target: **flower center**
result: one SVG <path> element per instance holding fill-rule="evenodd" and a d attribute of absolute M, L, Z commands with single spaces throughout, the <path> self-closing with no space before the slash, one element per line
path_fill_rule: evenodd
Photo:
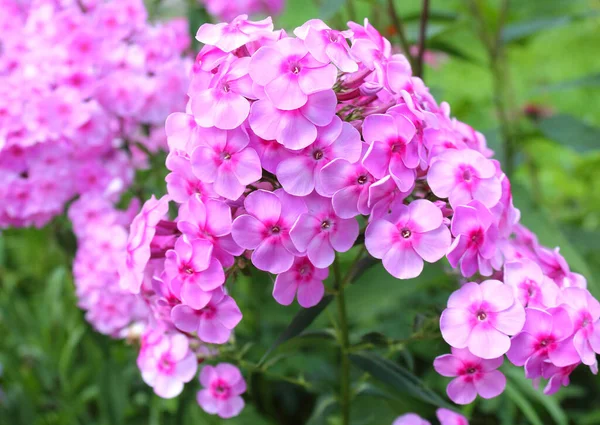
<path fill-rule="evenodd" d="M 194 270 L 189 266 L 187 266 L 184 268 L 184 272 L 189 275 L 194 274 Z"/>
<path fill-rule="evenodd" d="M 279 226 L 276 225 L 271 228 L 271 233 L 274 234 L 279 234 L 281 230 Z"/>
<path fill-rule="evenodd" d="M 589 325 L 589 321 L 586 317 L 582 322 L 581 326 L 583 327 L 587 327 Z"/>
<path fill-rule="evenodd" d="M 463 180 L 467 182 L 471 181 L 472 177 L 472 173 L 471 170 L 467 169 L 463 171 Z"/>
<path fill-rule="evenodd" d="M 291 72 L 296 75 L 300 73 L 301 69 L 301 67 L 299 65 L 295 64 L 291 66 Z"/>
<path fill-rule="evenodd" d="M 357 180 L 358 184 L 362 185 L 366 183 L 367 179 L 367 177 L 363 175 L 361 175 Z"/>
<path fill-rule="evenodd" d="M 474 374 L 476 371 L 477 370 L 473 367 L 471 367 L 467 369 L 467 373 L 472 374 Z"/>
<path fill-rule="evenodd" d="M 309 270 L 309 267 L 306 265 L 305 265 L 301 267 L 299 271 L 299 274 L 303 276 L 307 274 Z"/>
<path fill-rule="evenodd" d="M 222 159 L 225 160 L 230 160 L 231 158 L 231 154 L 227 152 L 223 152 L 222 155 Z"/>
<path fill-rule="evenodd" d="M 412 234 L 410 230 L 406 229 L 403 229 L 401 232 L 401 236 L 405 239 L 406 239 L 410 238 Z"/>
<path fill-rule="evenodd" d="M 480 310 L 477 314 L 477 319 L 480 321 L 485 321 L 487 318 L 487 314 L 485 312 L 481 311 Z"/>
<path fill-rule="evenodd" d="M 330 228 L 331 226 L 331 222 L 328 220 L 324 220 L 321 224 L 321 228 L 324 230 L 326 230 Z"/>
<path fill-rule="evenodd" d="M 317 160 L 321 160 L 323 158 L 324 154 L 322 150 L 316 150 L 313 154 L 314 159 Z"/>
<path fill-rule="evenodd" d="M 229 91 L 231 90 L 229 84 L 223 84 L 222 89 L 225 93 L 231 92 Z"/>
<path fill-rule="evenodd" d="M 540 344 L 542 347 L 546 347 L 548 345 L 549 341 L 547 339 L 543 339 L 540 343 Z"/>

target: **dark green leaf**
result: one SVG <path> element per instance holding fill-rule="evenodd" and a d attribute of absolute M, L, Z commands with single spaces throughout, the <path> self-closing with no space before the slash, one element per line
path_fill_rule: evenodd
<path fill-rule="evenodd" d="M 591 126 L 570 115 L 559 114 L 542 120 L 539 124 L 539 128 L 545 137 L 558 142 L 565 146 L 582 153 L 585 153 L 591 150 L 596 150 L 600 149 L 600 128 Z"/>
<path fill-rule="evenodd" d="M 263 364 L 271 353 L 281 344 L 301 334 L 322 312 L 330 304 L 334 296 L 328 295 L 323 298 L 319 304 L 311 308 L 303 309 L 299 311 L 285 330 L 276 340 L 267 351 L 260 360 L 259 365 Z"/>
<path fill-rule="evenodd" d="M 348 355 L 350 359 L 357 367 L 370 374 L 378 380 L 392 387 L 396 390 L 414 397 L 428 403 L 439 407 L 443 407 L 454 410 L 454 407 L 448 403 L 432 390 L 426 387 L 420 379 L 401 366 L 374 353 L 368 352 L 361 352 Z"/>
<path fill-rule="evenodd" d="M 546 425 L 542 421 L 534 408 L 527 398 L 520 393 L 516 388 L 510 385 L 506 386 L 505 393 L 509 398 L 521 411 L 531 425 Z"/>
<path fill-rule="evenodd" d="M 584 88 L 595 88 L 600 87 L 600 73 L 590 75 L 579 78 L 574 79 L 551 84 L 548 84 L 541 87 L 540 90 L 545 92 Z"/>

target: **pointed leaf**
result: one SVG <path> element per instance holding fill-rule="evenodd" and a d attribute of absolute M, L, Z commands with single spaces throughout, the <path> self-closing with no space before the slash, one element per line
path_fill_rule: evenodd
<path fill-rule="evenodd" d="M 542 120 L 539 124 L 539 128 L 545 137 L 555 141 L 578 152 L 585 153 L 591 150 L 600 150 L 600 128 L 591 126 L 570 115 L 559 114 Z"/>

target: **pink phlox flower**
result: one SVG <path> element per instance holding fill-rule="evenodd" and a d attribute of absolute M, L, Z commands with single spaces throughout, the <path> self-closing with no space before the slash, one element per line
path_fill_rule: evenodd
<path fill-rule="evenodd" d="M 209 199 L 203 202 L 199 195 L 193 195 L 188 201 L 180 207 L 179 214 L 179 219 L 177 226 L 180 231 L 187 236 L 190 241 L 198 238 L 207 240 L 213 244 L 213 248 L 212 255 L 219 260 L 224 267 L 230 267 L 234 262 L 234 256 L 240 255 L 243 251 L 234 241 L 231 235 L 232 223 L 231 209 L 225 202 L 214 199 Z"/>
<path fill-rule="evenodd" d="M 261 34 L 272 32 L 274 27 L 270 16 L 260 21 L 249 21 L 247 15 L 239 15 L 229 23 L 222 23 L 214 24 L 206 23 L 201 26 L 197 32 L 196 37 L 197 40 L 207 45 L 215 46 L 225 52 L 230 52 L 261 36 Z"/>
<path fill-rule="evenodd" d="M 525 366 L 526 377 L 532 379 L 542 376 L 542 364 L 548 361 L 559 367 L 568 366 L 579 362 L 580 358 L 573 343 L 573 324 L 568 313 L 564 308 L 558 307 L 546 311 L 533 308 L 526 308 L 526 321 L 522 331 L 513 338 L 507 356 L 512 363 L 518 366 Z"/>
<path fill-rule="evenodd" d="M 306 196 L 316 189 L 317 193 L 325 195 L 319 175 L 322 168 L 334 159 L 342 158 L 353 164 L 360 159 L 362 144 L 359 132 L 351 125 L 335 117 L 331 123 L 324 127 L 318 127 L 316 140 L 310 145 L 289 158 L 279 163 L 276 172 L 276 176 L 286 192 L 298 196 Z"/>
<path fill-rule="evenodd" d="M 318 19 L 312 19 L 294 30 L 294 34 L 300 39 L 304 40 L 306 46 L 309 52 L 319 61 L 325 63 L 331 62 L 343 72 L 352 73 L 358 71 L 358 65 L 354 59 L 350 56 L 350 48 L 346 39 L 352 35 L 351 31 L 339 31 L 333 30 L 322 21 Z"/>
<path fill-rule="evenodd" d="M 288 37 L 277 41 L 274 45 L 261 47 L 252 57 L 249 69 L 252 80 L 257 84 L 264 87 L 265 93 L 277 109 L 286 110 L 295 110 L 300 108 L 308 102 L 308 95 L 322 91 L 331 90 L 337 78 L 337 71 L 334 65 L 318 61 L 310 53 L 302 40 Z"/>
<path fill-rule="evenodd" d="M 195 309 L 202 309 L 211 300 L 211 292 L 221 286 L 226 281 L 222 265 L 216 258 L 212 257 L 213 245 L 210 241 L 203 239 L 195 239 L 189 242 L 185 235 L 177 239 L 174 249 L 166 252 L 165 269 L 166 277 L 174 293 L 179 294 L 183 303 Z"/>
<path fill-rule="evenodd" d="M 502 259 L 497 246 L 498 236 L 497 228 L 494 222 L 494 217 L 488 209 L 479 201 L 472 201 L 467 205 L 461 205 L 455 208 L 455 212 L 452 219 L 451 230 L 455 238 L 447 253 L 448 262 L 455 268 L 460 265 L 461 274 L 466 277 L 473 276 L 477 271 L 484 276 L 491 276 L 493 268 L 500 269 Z"/>
<path fill-rule="evenodd" d="M 196 177 L 202 181 L 214 184 L 214 189 L 219 195 L 234 201 L 242 195 L 247 185 L 255 182 L 263 176 L 259 157 L 255 150 L 248 146 L 249 138 L 246 131 L 242 128 L 227 131 L 211 128 L 202 133 L 204 144 L 197 146 L 192 153 L 191 158 L 192 170 Z"/>
<path fill-rule="evenodd" d="M 491 359 L 501 356 L 507 352 L 511 346 L 509 335 L 515 335 L 521 331 L 525 322 L 525 311 L 521 304 L 515 299 L 512 287 L 496 280 L 487 280 L 479 284 L 472 282 L 467 283 L 451 295 L 448 301 L 447 308 L 443 312 L 440 319 L 440 327 L 443 338 L 451 346 L 457 348 L 468 348 L 470 352 L 479 357 L 486 359 Z"/>
<path fill-rule="evenodd" d="M 138 293 L 142 284 L 143 278 L 144 270 L 151 256 L 151 249 L 150 245 L 156 232 L 156 227 L 161 219 L 167 214 L 168 210 L 169 197 L 166 195 L 158 200 L 153 196 L 143 205 L 142 209 L 132 222 L 126 248 L 125 261 L 119 266 L 120 283 L 121 287 L 134 293 Z"/>
<path fill-rule="evenodd" d="M 220 288 L 213 291 L 211 298 L 207 305 L 200 309 L 194 309 L 187 305 L 181 304 L 174 307 L 171 312 L 171 318 L 174 324 L 179 330 L 190 333 L 196 332 L 199 338 L 205 343 L 218 344 L 224 344 L 229 340 L 233 329 L 238 325 L 242 318 L 242 313 L 234 300 Z"/>
<path fill-rule="evenodd" d="M 250 145 L 257 153 L 260 159 L 262 168 L 270 173 L 275 174 L 278 166 L 281 162 L 293 156 L 294 152 L 287 149 L 280 143 L 275 140 L 267 140 L 257 136 L 252 132 L 249 133 L 250 139 Z"/>
<path fill-rule="evenodd" d="M 543 309 L 557 306 L 557 298 L 559 294 L 559 288 L 552 280 L 543 275 L 542 271 L 538 264 L 529 259 L 521 259 L 523 260 L 509 262 L 504 265 L 504 282 L 514 288 L 515 295 L 520 303 L 525 307 L 531 307 Z"/>
<path fill-rule="evenodd" d="M 199 195 L 201 200 L 205 201 L 209 199 L 218 199 L 219 196 L 214 189 L 214 184 L 205 182 L 198 179 L 193 172 L 189 156 L 182 151 L 174 150 L 168 154 L 166 161 L 166 167 L 171 171 L 165 178 L 168 193 L 175 202 L 182 204 L 188 201 L 191 196 L 195 195 Z"/>
<path fill-rule="evenodd" d="M 188 339 L 183 335 L 177 334 L 175 335 L 165 335 L 157 344 L 146 349 L 144 360 L 140 366 L 143 380 L 154 389 L 155 393 L 163 398 L 171 398 L 175 397 L 181 393 L 185 383 L 189 382 L 194 376 L 197 370 L 197 362 L 195 354 L 189 350 Z"/>
<path fill-rule="evenodd" d="M 333 90 L 325 90 L 307 96 L 307 101 L 301 108 L 289 111 L 277 109 L 269 99 L 262 99 L 252 104 L 249 119 L 250 126 L 257 136 L 267 140 L 276 140 L 288 149 L 297 150 L 305 148 L 315 141 L 317 137 L 317 127 L 322 127 L 328 125 L 334 119 L 337 102 L 336 96 Z"/>
<path fill-rule="evenodd" d="M 422 418 L 418 415 L 413 413 L 407 413 L 395 419 L 392 425 L 431 425 L 430 422 Z"/>
<path fill-rule="evenodd" d="M 292 196 L 280 189 L 274 192 L 270 192 L 263 190 L 258 190 L 249 194 L 244 201 L 245 212 L 234 220 L 232 234 L 235 242 L 243 248 L 254 250 L 251 258 L 253 263 L 258 269 L 278 274 L 289 270 L 294 261 L 294 256 L 301 254 L 294 246 L 290 234 L 292 227 L 300 215 L 307 211 L 306 207 L 302 198 Z"/>
<path fill-rule="evenodd" d="M 577 287 L 585 289 L 587 286 L 587 282 L 584 276 L 570 271 L 570 268 L 564 257 L 560 253 L 560 248 L 556 247 L 554 250 L 536 244 L 534 247 L 540 265 L 547 276 L 554 280 L 557 285 L 561 288 L 572 287 Z"/>
<path fill-rule="evenodd" d="M 556 366 L 551 363 L 544 363 L 542 367 L 543 369 L 543 377 L 548 380 L 547 384 L 543 391 L 545 395 L 551 395 L 556 393 L 563 386 L 567 387 L 570 383 L 570 375 L 580 364 L 569 365 L 571 366 L 560 367 Z"/>
<path fill-rule="evenodd" d="M 368 205 L 371 209 L 371 213 L 369 217 L 369 222 L 379 218 L 383 218 L 392 213 L 392 208 L 395 208 L 402 204 L 404 200 L 414 190 L 414 184 L 407 192 L 401 192 L 394 180 L 389 174 L 382 179 L 375 182 L 369 187 L 369 192 Z"/>
<path fill-rule="evenodd" d="M 575 348 L 581 359 L 582 363 L 591 366 L 596 363 L 596 354 L 600 352 L 600 303 L 592 296 L 588 290 L 574 287 L 564 288 L 559 298 L 564 308 L 568 311 L 574 326 L 574 336 L 573 341 Z"/>
<path fill-rule="evenodd" d="M 478 394 L 485 399 L 495 398 L 503 392 L 506 386 L 506 378 L 501 372 L 497 370 L 502 364 L 504 360 L 502 356 L 486 359 L 481 358 L 473 354 L 466 349 L 451 348 L 452 354 L 448 354 L 437 357 L 434 362 L 434 367 L 437 372 L 443 376 L 448 377 L 456 377 L 448 385 L 447 390 L 447 394 L 452 401 L 458 404 L 469 404 L 474 401 Z"/>
<path fill-rule="evenodd" d="M 220 129 L 231 130 L 241 125 L 248 116 L 250 109 L 249 99 L 255 98 L 252 92 L 252 81 L 248 73 L 249 57 L 227 60 L 220 64 L 216 73 L 212 77 L 207 87 L 203 91 L 191 93 L 191 109 L 198 124 L 203 127 L 210 127 L 214 126 Z"/>
<path fill-rule="evenodd" d="M 181 112 L 176 112 L 169 115 L 166 120 L 165 127 L 168 145 L 171 151 L 176 150 L 184 151 L 189 154 L 192 152 L 195 147 L 202 143 L 202 138 L 201 134 L 204 130 L 197 124 L 193 115 Z"/>
<path fill-rule="evenodd" d="M 370 254 L 383 260 L 383 264 L 386 270 L 395 277 L 401 279 L 409 279 L 419 276 L 423 269 L 424 261 L 433 263 L 442 258 L 450 245 L 451 237 L 447 226 L 443 224 L 443 217 L 439 208 L 429 201 L 425 200 L 415 200 L 408 205 L 400 204 L 394 206 L 391 214 L 375 220 L 370 223 L 365 233 L 365 245 Z"/>
<path fill-rule="evenodd" d="M 246 390 L 246 383 L 239 369 L 233 365 L 226 363 L 221 363 L 213 367 L 209 365 L 204 366 L 201 371 L 199 379 L 203 389 L 197 393 L 197 402 L 208 414 L 215 414 L 226 419 L 239 415 L 245 404 L 241 396 Z"/>
<path fill-rule="evenodd" d="M 296 257 L 292 266 L 289 270 L 283 273 L 279 274 L 276 278 L 273 291 L 273 296 L 278 303 L 284 305 L 290 305 L 296 296 L 300 305 L 305 308 L 309 308 L 318 304 L 323 297 L 325 291 L 323 281 L 329 276 L 329 270 L 315 267 L 307 257 Z"/>
<path fill-rule="evenodd" d="M 401 191 L 407 191 L 413 184 L 416 176 L 414 170 L 419 164 L 418 143 L 411 143 L 416 131 L 415 127 L 410 120 L 401 115 L 381 114 L 374 114 L 366 117 L 363 124 L 363 138 L 371 145 L 363 160 L 363 164 L 375 178 L 382 179 L 387 173 L 391 175 Z"/>
<path fill-rule="evenodd" d="M 332 197 L 332 203 L 335 213 L 342 218 L 350 218 L 360 215 L 369 215 L 371 208 L 369 208 L 369 197 L 371 185 L 375 183 L 375 179 L 368 171 L 361 162 L 352 163 L 345 159 L 341 158 L 337 158 L 328 164 L 321 170 L 319 178 L 321 182 L 321 188 L 323 195 Z M 363 144 L 363 148 L 366 148 L 366 144 Z"/>
<path fill-rule="evenodd" d="M 436 415 L 441 425 L 469 425 L 467 418 L 459 414 L 448 409 L 440 408 L 436 411 Z"/>
<path fill-rule="evenodd" d="M 496 176 L 496 168 L 493 162 L 487 159 L 477 151 L 468 150 L 450 150 L 435 158 L 428 172 L 427 181 L 434 194 L 441 198 L 448 198 L 453 207 L 466 204 L 473 200 L 477 200 L 489 208 L 494 207 L 500 200 L 502 193 L 500 181 Z"/>
<path fill-rule="evenodd" d="M 343 219 L 336 215 L 330 199 L 320 196 L 314 192 L 304 198 L 308 211 L 300 215 L 290 232 L 291 238 L 296 248 L 301 252 L 305 252 L 312 264 L 319 268 L 326 268 L 334 262 L 335 252 L 346 252 L 352 247 L 359 233 L 359 226 L 356 219 Z"/>

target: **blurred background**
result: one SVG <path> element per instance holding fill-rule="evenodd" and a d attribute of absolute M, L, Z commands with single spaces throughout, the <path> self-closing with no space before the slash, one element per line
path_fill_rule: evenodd
<path fill-rule="evenodd" d="M 521 210 L 523 223 L 537 233 L 543 245 L 558 246 L 574 270 L 586 275 L 593 295 L 600 297 L 600 0 L 543 0 L 511 1 L 504 19 L 501 0 L 480 2 L 483 14 L 476 16 L 465 0 L 432 0 L 427 32 L 424 80 L 438 101 L 449 102 L 453 115 L 482 132 L 513 180 L 516 207 Z M 66 219 L 58 218 L 42 229 L 5 230 L 0 235 L 0 423 L 32 425 L 215 424 L 226 422 L 203 413 L 194 400 L 198 384 L 194 380 L 176 400 L 161 400 L 142 381 L 135 363 L 138 347 L 126 341 L 116 341 L 94 332 L 77 306 L 70 270 L 76 244 Z M 431 366 L 434 357 L 448 350 L 437 331 L 437 318 L 456 282 L 439 266 L 430 266 L 418 280 L 399 282 L 377 267 L 368 272 L 347 293 L 353 343 L 382 348 L 384 355 L 399 360 L 441 395 L 448 380 L 438 377 Z M 282 375 L 299 377 L 294 384 L 256 372 L 250 378 L 249 405 L 240 416 L 226 423 L 252 425 L 336 424 L 330 417 L 337 378 L 330 365 L 335 355 L 326 314 L 303 336 L 278 347 L 272 369 Z M 572 377 L 571 385 L 550 398 L 533 389 L 518 371 L 507 367 L 508 389 L 498 399 L 477 402 L 465 408 L 473 424 L 565 424 L 600 425 L 600 379 L 580 367 Z M 266 276 L 254 276 L 234 288 L 245 318 L 236 331 L 238 340 L 253 342 L 244 347 L 251 353 L 264 353 L 293 316 L 294 309 L 280 306 L 271 299 L 271 283 Z M 374 385 L 355 371 L 361 386 L 352 407 L 355 424 L 389 424 L 400 414 L 411 410 L 431 418 L 434 409 L 409 394 Z M 282 15 L 274 19 L 276 25 L 290 30 L 317 16 L 338 29 L 350 18 L 345 0 L 288 0 Z M 353 14 L 359 22 L 365 17 L 397 46 L 399 39 L 386 0 L 352 0 Z M 192 33 L 209 17 L 195 0 L 147 0 L 152 17 L 188 16 Z M 421 4 L 420 0 L 395 0 L 394 6 L 403 21 L 409 44 L 417 43 Z M 137 176 L 147 191 L 160 195 L 165 192 L 163 158 Z"/>

